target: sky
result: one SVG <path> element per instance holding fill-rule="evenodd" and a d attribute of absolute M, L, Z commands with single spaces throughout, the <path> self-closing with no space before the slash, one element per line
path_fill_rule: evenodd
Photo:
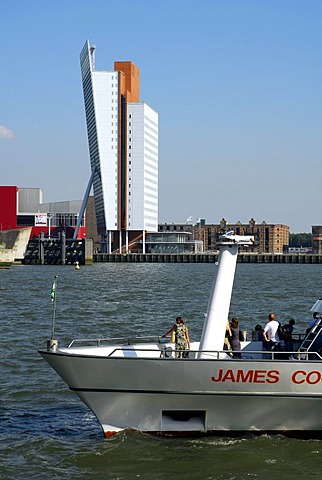
<path fill-rule="evenodd" d="M 139 67 L 141 81 L 140 98 L 159 113 L 159 223 L 185 223 L 188 217 L 218 224 L 223 217 L 230 223 L 255 221 L 289 225 L 291 233 L 311 232 L 311 225 L 322 225 L 322 203 L 319 197 L 322 163 L 322 0 L 152 0 L 12 0 L 8 2 L 2 0 L 0 7 L 0 51 L 2 62 L 0 86 L 0 184 L 42 188 L 44 202 L 82 199 L 90 176 L 90 167 L 79 59 L 80 52 L 87 39 L 96 46 L 96 69 L 113 70 L 114 61 L 132 61 Z"/>

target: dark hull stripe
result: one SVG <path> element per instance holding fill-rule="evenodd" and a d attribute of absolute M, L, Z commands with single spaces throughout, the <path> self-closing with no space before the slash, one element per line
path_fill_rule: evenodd
<path fill-rule="evenodd" d="M 181 391 L 157 390 L 124 389 L 93 388 L 77 387 L 73 387 L 69 386 L 70 390 L 76 392 L 101 393 L 135 394 L 169 395 L 199 396 L 234 396 L 238 397 L 243 396 L 243 397 L 266 396 L 277 398 L 311 399 L 316 399 L 318 400 L 322 398 L 322 394 L 281 393 L 259 392 L 213 392 L 205 391 L 201 392 Z"/>

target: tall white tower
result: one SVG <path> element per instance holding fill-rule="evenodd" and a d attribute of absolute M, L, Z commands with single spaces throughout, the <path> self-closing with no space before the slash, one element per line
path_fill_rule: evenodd
<path fill-rule="evenodd" d="M 105 243 L 106 251 L 110 252 L 115 246 L 128 248 L 129 236 L 138 237 L 140 231 L 144 238 L 144 231 L 157 231 L 158 227 L 158 113 L 139 99 L 139 69 L 131 62 L 114 62 L 114 71 L 98 71 L 95 66 L 95 48 L 86 41 L 80 56 L 91 170 L 95 171 L 93 183 L 98 232 Z"/>

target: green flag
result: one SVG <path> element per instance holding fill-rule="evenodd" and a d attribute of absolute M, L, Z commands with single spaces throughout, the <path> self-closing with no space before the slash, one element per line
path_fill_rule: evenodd
<path fill-rule="evenodd" d="M 57 280 L 58 277 L 56 276 L 55 275 L 53 285 L 51 291 L 51 301 L 54 301 L 55 299 L 56 294 Z"/>

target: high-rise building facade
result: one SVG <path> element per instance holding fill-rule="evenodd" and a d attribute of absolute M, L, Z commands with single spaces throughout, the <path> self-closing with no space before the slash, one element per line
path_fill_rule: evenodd
<path fill-rule="evenodd" d="M 107 251 L 127 246 L 133 237 L 137 238 L 139 231 L 143 236 L 146 231 L 157 231 L 158 227 L 158 114 L 144 102 L 140 102 L 140 78 L 139 69 L 131 62 L 114 62 L 114 71 L 98 71 L 95 66 L 95 48 L 86 41 L 80 56 L 86 119 L 95 204 L 98 231 Z"/>

